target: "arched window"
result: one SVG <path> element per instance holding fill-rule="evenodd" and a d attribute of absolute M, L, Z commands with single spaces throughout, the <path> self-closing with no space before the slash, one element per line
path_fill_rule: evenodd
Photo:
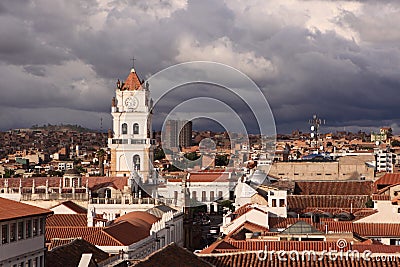
<path fill-rule="evenodd" d="M 122 126 L 122 134 L 127 134 L 127 132 L 128 128 L 126 123 L 123 123 Z"/>
<path fill-rule="evenodd" d="M 133 158 L 133 166 L 135 170 L 140 170 L 140 156 L 138 155 L 134 155 Z"/>
<path fill-rule="evenodd" d="M 138 123 L 134 123 L 133 128 L 133 134 L 139 134 L 139 124 Z"/>

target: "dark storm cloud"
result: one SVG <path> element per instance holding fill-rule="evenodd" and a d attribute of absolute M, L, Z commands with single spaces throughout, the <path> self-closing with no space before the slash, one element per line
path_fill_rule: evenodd
<path fill-rule="evenodd" d="M 239 69 L 249 76 L 259 85 L 270 104 L 274 113 L 279 131 L 286 132 L 296 128 L 307 129 L 307 119 L 315 112 L 328 120 L 327 129 L 358 127 L 365 129 L 388 125 L 397 127 L 400 122 L 398 111 L 400 77 L 398 69 L 400 62 L 400 4 L 396 1 L 346 1 L 339 4 L 335 1 L 213 1 L 185 1 L 181 0 L 159 1 L 87 1 L 83 4 L 76 1 L 52 0 L 10 1 L 0 2 L 0 82 L 2 118 L 0 128 L 25 127 L 35 123 L 74 122 L 97 129 L 99 116 L 104 117 L 104 123 L 110 122 L 108 113 L 116 79 L 124 79 L 128 74 L 132 57 L 136 57 L 135 66 L 140 76 L 144 79 L 170 65 L 191 60 L 211 60 L 221 62 Z M 174 95 L 174 103 L 178 103 L 190 96 L 190 91 Z M 247 108 L 236 105 L 235 110 L 251 121 Z"/>

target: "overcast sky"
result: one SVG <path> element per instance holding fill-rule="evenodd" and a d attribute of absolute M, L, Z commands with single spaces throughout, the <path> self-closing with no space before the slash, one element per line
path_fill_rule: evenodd
<path fill-rule="evenodd" d="M 99 130 L 102 117 L 104 130 L 111 127 L 110 106 L 117 78 L 124 79 L 129 73 L 132 55 L 136 58 L 135 67 L 141 78 L 145 79 L 167 67 L 178 63 L 195 60 L 209 60 L 223 63 L 238 69 L 250 77 L 262 90 L 272 109 L 279 132 L 289 132 L 293 129 L 307 130 L 307 121 L 315 113 L 327 120 L 325 130 L 370 130 L 380 126 L 390 126 L 399 134 L 400 36 L 400 1 L 344 1 L 278 0 L 274 1 L 256 0 L 239 1 L 233 0 L 220 1 L 148 0 L 122 1 L 14 0 L 1 0 L 0 5 L 0 130 L 49 123 L 72 123 Z"/>

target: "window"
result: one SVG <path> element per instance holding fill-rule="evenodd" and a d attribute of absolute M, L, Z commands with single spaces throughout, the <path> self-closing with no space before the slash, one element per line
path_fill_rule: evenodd
<path fill-rule="evenodd" d="M 272 207 L 276 207 L 277 206 L 276 199 L 272 199 Z"/>
<path fill-rule="evenodd" d="M 202 191 L 202 201 L 205 202 L 206 200 L 206 191 Z"/>
<path fill-rule="evenodd" d="M 222 191 L 218 191 L 218 198 L 221 199 L 223 198 L 223 192 Z"/>
<path fill-rule="evenodd" d="M 139 124 L 138 123 L 134 123 L 133 128 L 133 134 L 139 134 Z"/>
<path fill-rule="evenodd" d="M 285 200 L 284 199 L 280 199 L 279 202 L 279 207 L 285 207 Z"/>
<path fill-rule="evenodd" d="M 1 230 L 2 228 L 2 244 L 8 243 L 9 242 L 8 239 L 8 224 L 3 224 Z"/>
<path fill-rule="evenodd" d="M 20 240 L 24 238 L 24 223 L 25 222 L 21 221 L 19 222 L 18 223 L 18 240 Z"/>
<path fill-rule="evenodd" d="M 128 128 L 126 123 L 123 123 L 122 126 L 122 134 L 127 134 L 127 130 Z"/>
<path fill-rule="evenodd" d="M 197 193 L 198 192 L 194 191 L 192 193 L 192 199 L 196 201 L 197 201 Z"/>
<path fill-rule="evenodd" d="M 213 201 L 214 199 L 214 191 L 210 191 L 210 201 Z"/>
<path fill-rule="evenodd" d="M 44 218 L 40 218 L 40 235 L 43 235 L 45 231 L 45 220 Z"/>
<path fill-rule="evenodd" d="M 39 230 L 38 227 L 38 223 L 39 223 L 38 219 L 34 219 L 33 222 L 33 236 L 37 236 L 39 231 L 37 230 Z"/>
<path fill-rule="evenodd" d="M 138 155 L 134 155 L 133 158 L 133 164 L 134 170 L 140 170 L 140 156 Z"/>
<path fill-rule="evenodd" d="M 70 187 L 70 179 L 68 178 L 63 178 L 65 179 L 64 182 L 64 187 Z"/>
<path fill-rule="evenodd" d="M 10 242 L 15 242 L 17 239 L 17 224 L 15 223 L 11 223 L 10 226 Z"/>
<path fill-rule="evenodd" d="M 32 236 L 32 220 L 27 220 L 26 223 L 26 228 L 25 226 L 26 230 L 26 237 L 28 238 Z"/>

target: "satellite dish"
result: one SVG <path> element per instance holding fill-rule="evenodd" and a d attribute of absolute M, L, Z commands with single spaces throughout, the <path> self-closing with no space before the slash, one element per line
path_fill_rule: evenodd
<path fill-rule="evenodd" d="M 311 131 L 314 131 L 315 127 L 313 126 L 311 126 Z"/>
<path fill-rule="evenodd" d="M 315 137 L 314 136 L 314 133 L 311 133 L 311 138 Z"/>
<path fill-rule="evenodd" d="M 376 146 L 379 146 L 380 142 L 381 141 L 376 141 L 375 145 L 376 143 Z"/>

